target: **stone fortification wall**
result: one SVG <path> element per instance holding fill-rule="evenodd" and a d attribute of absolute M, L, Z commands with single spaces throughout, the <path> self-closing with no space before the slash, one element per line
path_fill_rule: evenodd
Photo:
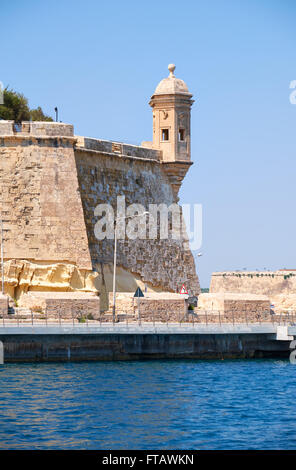
<path fill-rule="evenodd" d="M 88 316 L 88 319 L 97 320 L 100 318 L 100 301 L 99 297 L 88 294 L 78 295 L 75 293 L 66 293 L 50 293 L 44 296 L 44 309 L 48 318 L 58 318 L 69 319 L 73 318 L 84 319 Z"/>
<path fill-rule="evenodd" d="M 1 209 L 4 225 L 5 288 L 9 295 L 18 299 L 28 291 L 81 291 L 100 292 L 102 309 L 108 307 L 108 292 L 112 291 L 113 257 L 113 240 L 98 241 L 95 237 L 94 229 L 97 219 L 94 215 L 94 210 L 98 203 L 111 203 L 115 210 L 117 196 L 126 195 L 126 204 L 139 203 L 148 208 L 149 203 L 171 203 L 176 201 L 176 195 L 160 160 L 160 152 L 156 150 L 123 144 L 73 136 L 73 126 L 62 123 L 42 122 L 27 122 L 17 125 L 10 121 L 0 121 L 0 153 Z M 187 240 L 150 240 L 118 241 L 118 289 L 134 291 L 135 287 L 146 283 L 153 290 L 164 290 L 177 291 L 184 282 L 192 294 L 199 293 L 199 285 L 192 254 L 187 248 Z"/>
<path fill-rule="evenodd" d="M 30 135 L 35 137 L 39 136 L 60 137 L 73 137 L 74 133 L 73 125 L 63 123 L 55 122 L 24 121 L 18 125 L 13 121 L 6 121 L 2 120 L 0 123 L 0 136 L 11 136 L 15 135 L 22 136 L 26 136 Z"/>
<path fill-rule="evenodd" d="M 18 298 L 25 292 L 32 289 L 57 290 L 72 290 L 76 288 L 95 290 L 91 285 L 92 267 L 78 183 L 74 153 L 73 125 L 55 123 L 24 122 L 19 127 L 10 121 L 0 121 L 0 170 L 2 213 L 4 228 L 5 290 L 12 298 Z"/>
<path fill-rule="evenodd" d="M 91 269 L 91 263 L 79 189 L 74 154 L 74 137 L 69 135 L 74 132 L 72 126 L 60 125 L 56 123 L 29 123 L 33 129 L 28 134 L 17 132 L 9 136 L 0 136 L 0 170 L 2 213 L 5 231 L 5 259 L 23 259 L 43 261 L 60 261 L 72 263 L 83 269 Z M 41 125 L 48 132 L 41 137 L 33 132 Z"/>
<path fill-rule="evenodd" d="M 265 295 L 269 297 L 271 303 L 274 304 L 274 311 L 279 312 L 292 311 L 296 311 L 296 272 L 292 270 L 278 270 L 280 271 L 269 272 L 265 271 L 261 272 L 248 272 L 244 271 L 240 272 L 221 272 L 212 274 L 210 289 L 210 293 L 239 293 Z"/>
<path fill-rule="evenodd" d="M 117 293 L 116 298 L 116 311 L 117 319 L 124 321 L 128 316 L 128 321 L 140 321 L 138 320 L 149 322 L 180 322 L 187 318 L 187 306 L 183 297 L 179 294 L 166 292 L 158 293 L 145 293 L 145 296 L 140 298 L 139 300 L 133 296 L 133 293 L 127 292 L 123 293 Z M 109 292 L 109 310 L 105 312 L 102 317 L 102 321 L 112 321 L 113 294 Z"/>
<path fill-rule="evenodd" d="M 296 293 L 296 272 L 291 271 L 257 272 L 243 272 L 221 272 L 213 273 L 211 278 L 210 291 L 212 293 L 225 292 L 262 294 L 272 298 L 276 295 L 283 294 L 289 294 Z"/>
<path fill-rule="evenodd" d="M 200 295 L 198 301 L 198 308 L 196 311 L 197 317 L 197 321 L 205 321 L 205 316 L 207 322 L 217 323 L 221 322 L 249 322 L 270 321 L 272 320 L 270 307 L 270 301 L 267 296 L 251 294 L 233 293 L 205 293 Z"/>
<path fill-rule="evenodd" d="M 104 276 L 108 271 L 108 266 L 112 266 L 114 244 L 113 240 L 104 240 L 100 241 L 95 237 L 94 228 L 98 218 L 94 216 L 95 207 L 100 203 L 111 204 L 116 214 L 117 196 L 124 195 L 126 206 L 135 203 L 143 204 L 145 210 L 149 210 L 149 204 L 158 204 L 163 203 L 169 205 L 176 201 L 172 188 L 166 176 L 162 170 L 162 165 L 156 161 L 140 159 L 133 159 L 76 148 L 75 154 L 81 194 L 93 267 L 99 273 L 100 281 L 99 289 L 101 296 L 101 302 L 107 302 L 107 293 L 112 290 L 112 276 Z M 177 292 L 184 282 L 189 291 L 193 294 L 199 293 L 199 284 L 195 269 L 194 259 L 185 239 L 176 240 L 172 239 L 162 240 L 158 239 L 152 240 L 118 240 L 118 265 L 123 269 L 132 273 L 153 288 L 165 291 Z"/>
<path fill-rule="evenodd" d="M 0 315 L 3 319 L 3 316 L 7 315 L 8 311 L 8 297 L 5 295 L 0 294 Z"/>
<path fill-rule="evenodd" d="M 80 136 L 76 136 L 77 139 L 76 148 L 82 148 L 86 150 L 91 150 L 96 151 L 101 153 L 114 154 L 121 156 L 153 160 L 160 161 L 160 156 L 161 152 L 152 148 L 148 148 L 116 142 L 108 141 Z"/>
<path fill-rule="evenodd" d="M 100 299 L 96 294 L 83 292 L 42 292 L 30 291 L 22 296 L 22 308 L 14 307 L 14 315 L 8 315 L 7 318 L 22 319 L 31 319 L 32 315 L 35 320 L 46 320 L 79 319 L 99 320 L 100 316 Z"/>

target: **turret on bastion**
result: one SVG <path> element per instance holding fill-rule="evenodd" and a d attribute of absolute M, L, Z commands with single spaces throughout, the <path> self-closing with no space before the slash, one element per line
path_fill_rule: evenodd
<path fill-rule="evenodd" d="M 152 109 L 153 115 L 153 142 L 142 142 L 142 146 L 154 148 L 161 151 L 161 160 L 163 164 L 163 168 L 170 179 L 171 183 L 176 195 L 191 164 L 191 147 L 190 143 L 191 135 L 190 129 L 191 107 L 193 103 L 192 96 L 183 80 L 176 78 L 174 74 L 175 68 L 175 64 L 169 64 L 169 76 L 160 81 L 155 90 L 149 103 Z"/>
<path fill-rule="evenodd" d="M 12 121 L 0 121 L 0 159 L 1 211 L 4 229 L 5 292 L 22 304 L 28 296 L 43 292 L 73 292 L 100 296 L 102 310 L 108 308 L 108 293 L 112 291 L 113 255 L 114 244 L 112 240 L 97 240 L 93 229 L 96 223 L 95 208 L 98 204 L 107 203 L 116 209 L 117 196 L 125 195 L 126 205 L 137 203 L 146 207 L 150 204 L 170 204 L 178 202 L 178 190 L 191 163 L 190 148 L 190 111 L 193 101 L 185 83 L 174 76 L 174 66 L 169 65 L 170 75 L 159 83 L 150 101 L 153 112 L 153 141 L 137 146 L 75 135 L 71 124 L 47 122 L 23 122 L 17 125 Z M 118 292 L 134 292 L 136 287 L 146 285 L 151 292 L 177 292 L 184 282 L 191 294 L 198 294 L 200 290 L 193 257 L 186 239 L 175 240 L 171 238 L 167 240 L 120 240 L 118 246 Z"/>

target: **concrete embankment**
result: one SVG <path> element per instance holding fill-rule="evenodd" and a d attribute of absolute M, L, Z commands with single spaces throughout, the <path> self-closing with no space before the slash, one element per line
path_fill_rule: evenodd
<path fill-rule="evenodd" d="M 290 352 L 289 346 L 294 333 L 288 332 L 290 336 L 278 338 L 276 326 L 268 325 L 237 326 L 225 325 L 221 327 L 212 325 L 208 327 L 183 327 L 168 328 L 164 326 L 158 328 L 146 327 L 125 328 L 121 327 L 88 327 L 49 327 L 45 328 L 39 327 L 14 327 L 0 328 L 0 340 L 4 346 L 4 362 L 80 361 L 85 360 L 130 360 L 167 358 L 171 359 L 186 358 L 190 359 L 239 358 L 288 357 Z"/>

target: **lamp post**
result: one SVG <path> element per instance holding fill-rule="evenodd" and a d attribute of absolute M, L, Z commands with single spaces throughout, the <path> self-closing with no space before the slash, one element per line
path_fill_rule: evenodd
<path fill-rule="evenodd" d="M 116 294 L 116 270 L 117 250 L 117 219 L 115 219 L 114 224 L 114 254 L 113 273 L 113 306 L 112 315 L 113 325 L 115 322 L 115 316 L 116 312 L 115 308 Z"/>
<path fill-rule="evenodd" d="M 141 214 L 138 214 L 133 216 L 119 217 L 115 219 L 114 224 L 114 252 L 113 273 L 113 301 L 112 316 L 113 324 L 115 323 L 116 315 L 116 273 L 117 253 L 117 221 L 120 220 L 124 220 L 130 218 L 142 217 L 142 216 L 150 214 L 148 213 L 150 212 L 146 211 Z"/>
<path fill-rule="evenodd" d="M 4 241 L 3 232 L 3 220 L 1 215 L 1 276 L 2 280 L 1 284 L 1 292 L 3 296 L 4 294 L 4 254 L 3 239 Z"/>

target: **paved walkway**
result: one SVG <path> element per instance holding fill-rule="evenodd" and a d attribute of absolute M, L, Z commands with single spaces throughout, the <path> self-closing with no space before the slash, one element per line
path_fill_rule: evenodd
<path fill-rule="evenodd" d="M 44 323 L 24 324 L 8 323 L 4 326 L 0 324 L 0 335 L 27 334 L 45 334 L 49 335 L 64 334 L 275 334 L 276 336 L 278 325 L 270 323 L 236 324 L 229 323 L 217 324 L 188 324 L 171 323 L 167 324 L 161 323 L 153 325 L 153 323 L 132 324 L 118 323 L 117 324 L 93 322 L 86 324 L 75 324 L 63 322 L 61 324 L 51 322 L 46 325 Z M 281 328 L 288 328 L 290 334 L 296 333 L 296 327 L 288 327 L 282 326 Z"/>

